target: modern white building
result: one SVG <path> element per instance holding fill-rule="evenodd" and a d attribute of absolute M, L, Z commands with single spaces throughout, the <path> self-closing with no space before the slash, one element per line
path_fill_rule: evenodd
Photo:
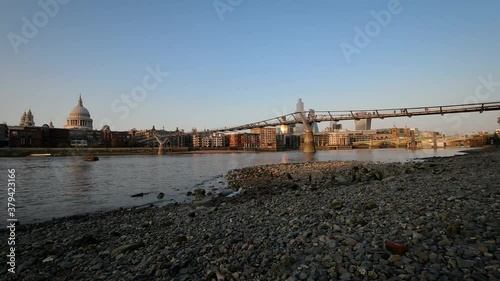
<path fill-rule="evenodd" d="M 298 123 L 297 125 L 296 123 L 294 130 L 294 134 L 299 134 L 299 135 L 303 133 L 304 131 L 304 129 L 303 124 Z M 296 107 L 296 111 L 299 112 L 304 112 L 304 103 L 303 103 L 301 98 L 299 98 Z M 297 119 L 300 120 L 301 120 L 301 118 L 300 116 L 296 116 Z"/>
<path fill-rule="evenodd" d="M 348 132 L 331 132 L 333 133 L 328 133 L 328 145 L 331 146 L 347 146 L 351 145 L 349 134 Z"/>

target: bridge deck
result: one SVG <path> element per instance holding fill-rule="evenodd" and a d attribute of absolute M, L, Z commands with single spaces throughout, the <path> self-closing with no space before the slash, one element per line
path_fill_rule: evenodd
<path fill-rule="evenodd" d="M 380 119 L 402 117 L 407 117 L 433 115 L 439 115 L 461 113 L 474 112 L 495 111 L 500 110 L 500 101 L 496 102 L 480 103 L 450 105 L 421 107 L 401 108 L 362 110 L 332 111 L 317 111 L 313 114 L 310 112 L 296 112 L 280 116 L 265 120 L 238 126 L 213 129 L 204 131 L 201 133 L 210 133 L 228 131 L 237 131 L 246 130 L 254 128 L 272 127 L 302 123 L 299 113 L 303 113 L 309 123 L 328 121 L 360 120 L 363 119 Z"/>

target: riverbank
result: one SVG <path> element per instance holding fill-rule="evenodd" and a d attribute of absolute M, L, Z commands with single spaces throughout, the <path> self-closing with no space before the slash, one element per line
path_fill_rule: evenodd
<path fill-rule="evenodd" d="M 217 197 L 207 201 L 198 201 L 192 204 L 179 204 L 158 208 L 153 206 L 140 209 L 120 210 L 102 214 L 64 218 L 37 224 L 16 227 L 16 275 L 8 275 L 13 280 L 242 280 L 411 280 L 435 280 L 445 276 L 449 280 L 495 280 L 500 278 L 500 177 L 498 170 L 500 150 L 494 149 L 477 151 L 468 155 L 445 158 L 431 158 L 421 162 L 379 164 L 358 162 L 325 162 L 260 166 L 234 170 L 227 175 L 232 187 L 243 190 L 240 195 L 229 198 Z M 8 256 L 7 248 L 2 248 L 1 256 Z M 7 274 L 7 266 L 1 274 Z"/>

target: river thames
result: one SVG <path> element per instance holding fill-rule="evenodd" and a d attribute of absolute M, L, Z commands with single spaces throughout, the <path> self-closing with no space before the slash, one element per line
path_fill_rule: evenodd
<path fill-rule="evenodd" d="M 0 197 L 3 212 L 1 216 L 6 222 L 7 216 L 7 195 L 8 169 L 16 169 L 15 216 L 22 224 L 40 222 L 59 217 L 114 210 L 121 207 L 125 208 L 150 204 L 162 205 L 178 202 L 188 202 L 192 199 L 185 194 L 197 188 L 203 188 L 209 192 L 217 193 L 227 186 L 224 176 L 229 171 L 233 169 L 259 165 L 271 164 L 337 160 L 344 161 L 352 160 L 382 162 L 397 162 L 410 161 L 418 158 L 438 156 L 452 156 L 460 153 L 463 148 L 448 148 L 435 150 L 374 149 L 329 151 L 320 151 L 313 155 L 308 155 L 298 151 L 255 153 L 242 153 L 178 154 L 157 156 L 147 155 L 119 156 L 100 156 L 100 162 L 85 162 L 82 157 L 44 157 L 0 158 L 1 181 L 5 187 Z M 164 198 L 157 200 L 157 194 L 161 192 L 165 194 Z M 139 193 L 146 193 L 141 197 L 130 197 Z"/>

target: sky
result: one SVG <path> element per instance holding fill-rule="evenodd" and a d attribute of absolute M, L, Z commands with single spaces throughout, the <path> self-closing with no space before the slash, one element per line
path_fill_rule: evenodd
<path fill-rule="evenodd" d="M 23 112 L 31 108 L 37 126 L 52 122 L 57 127 L 63 127 L 80 94 L 94 121 L 94 128 L 99 129 L 106 124 L 113 130 L 160 128 L 190 130 L 195 126 L 198 130 L 246 124 L 294 112 L 297 100 L 302 97 L 306 109 L 335 110 L 394 108 L 500 101 L 500 0 L 475 1 L 455 0 L 430 1 L 418 0 L 333 1 L 249 0 L 96 1 L 64 0 L 20 1 L 0 0 L 0 122 L 17 125 Z M 448 134 L 496 130 L 499 112 L 451 116 L 436 116 L 374 120 L 372 128 L 401 127 L 416 127 L 422 130 L 439 130 Z M 351 121 L 342 123 L 346 129 L 354 129 Z"/>

